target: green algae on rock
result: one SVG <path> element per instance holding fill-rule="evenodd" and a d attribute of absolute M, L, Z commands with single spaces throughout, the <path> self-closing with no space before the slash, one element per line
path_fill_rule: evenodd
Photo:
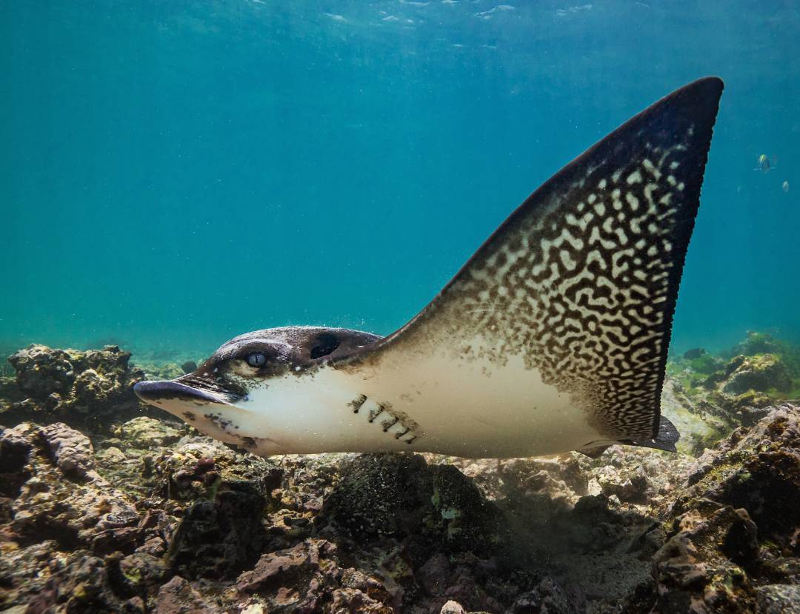
<path fill-rule="evenodd" d="M 667 374 L 662 393 L 662 410 L 674 423 L 683 435 L 677 446 L 682 451 L 697 455 L 741 425 L 752 425 L 766 414 L 766 407 L 793 399 L 800 402 L 800 347 L 762 333 L 750 332 L 745 340 L 726 352 L 714 355 L 701 348 L 691 350 L 668 362 Z"/>
<path fill-rule="evenodd" d="M 740 355 L 732 359 L 725 368 L 727 379 L 722 388 L 727 393 L 740 394 L 750 390 L 764 392 L 774 389 L 779 392 L 786 392 L 790 390 L 792 383 L 789 371 L 780 356 L 776 354 L 767 353 L 748 356 Z"/>

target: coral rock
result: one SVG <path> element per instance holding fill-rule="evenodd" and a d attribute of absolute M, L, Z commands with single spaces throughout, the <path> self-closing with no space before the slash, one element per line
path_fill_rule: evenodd
<path fill-rule="evenodd" d="M 536 613 L 551 614 L 570 614 L 576 611 L 575 605 L 569 599 L 562 588 L 549 577 L 538 584 L 535 589 L 520 596 L 513 604 L 511 610 L 515 614 L 532 614 Z"/>
<path fill-rule="evenodd" d="M 162 586 L 158 593 L 155 612 L 159 614 L 172 614 L 176 613 L 187 614 L 214 614 L 222 611 L 222 609 L 214 606 L 203 599 L 199 592 L 192 587 L 189 582 L 180 576 L 174 576 L 171 580 Z"/>
<path fill-rule="evenodd" d="M 52 349 L 42 345 L 32 345 L 27 348 L 17 352 L 8 359 L 16 373 L 16 381 L 19 388 L 22 392 L 36 399 L 45 399 L 53 392 L 65 393 L 69 391 L 76 377 L 75 368 L 73 364 L 74 356 L 64 350 Z"/>
<path fill-rule="evenodd" d="M 796 536 L 800 530 L 800 420 L 800 408 L 787 405 L 773 410 L 749 431 L 740 430 L 701 457 L 670 511 L 674 518 L 667 542 L 654 557 L 660 607 L 665 611 L 709 611 L 730 612 L 751 611 L 755 608 L 757 592 L 754 586 L 768 580 L 791 581 L 796 578 L 791 556 L 798 555 Z"/>
<path fill-rule="evenodd" d="M 381 583 L 352 569 L 342 571 L 336 559 L 336 546 L 328 541 L 316 539 L 308 539 L 290 548 L 262 555 L 253 569 L 240 575 L 236 584 L 237 589 L 244 594 L 256 593 L 266 597 L 271 609 L 302 612 L 362 612 L 376 614 L 391 614 L 395 610 L 384 603 L 390 599 Z"/>
<path fill-rule="evenodd" d="M 662 612 L 783 613 L 797 610 L 800 575 L 800 409 L 790 405 L 752 409 L 776 396 L 774 391 L 722 392 L 744 361 L 735 362 L 727 376 L 719 359 L 701 351 L 673 362 L 665 390 L 664 411 L 677 411 L 684 439 L 700 457 L 612 445 L 596 460 L 576 453 L 550 458 L 465 460 L 428 454 L 381 455 L 328 454 L 265 459 L 244 453 L 164 419 L 145 418 L 134 405 L 116 404 L 126 377 L 135 377 L 124 353 L 108 350 L 78 353 L 35 346 L 17 354 L 19 384 L 0 386 L 2 421 L 34 413 L 50 426 L 25 423 L 0 431 L 0 612 L 233 612 L 259 614 L 271 612 L 372 613 L 408 612 L 615 613 Z M 778 346 L 758 351 L 778 355 L 796 380 L 800 356 Z"/>
<path fill-rule="evenodd" d="M 448 600 L 442 607 L 439 614 L 467 614 L 465 609 L 457 602 L 452 600 Z"/>
<path fill-rule="evenodd" d="M 189 577 L 232 578 L 255 562 L 265 543 L 266 535 L 261 521 L 264 504 L 263 497 L 244 484 L 231 484 L 228 490 L 218 492 L 214 501 L 199 501 L 189 508 L 170 545 L 170 558 L 172 568 L 182 575 Z"/>
<path fill-rule="evenodd" d="M 128 421 L 114 428 L 114 435 L 119 438 L 125 447 L 132 447 L 142 449 L 159 446 L 166 446 L 179 440 L 182 435 L 182 431 L 172 423 L 162 420 L 141 416 Z"/>
<path fill-rule="evenodd" d="M 10 404 L 1 417 L 5 424 L 14 425 L 25 419 L 53 421 L 63 421 L 73 426 L 88 424 L 101 428 L 106 424 L 103 418 L 110 415 L 120 417 L 140 412 L 139 403 L 132 390 L 133 385 L 144 378 L 144 373 L 139 369 L 129 365 L 130 353 L 121 351 L 118 346 L 107 346 L 103 349 L 86 351 L 53 349 L 43 345 L 32 345 L 15 353 L 8 359 L 16 372 L 16 382 L 19 394 L 27 398 Z"/>
<path fill-rule="evenodd" d="M 15 428 L 4 430 L 0 436 L 0 450 L 29 449 L 23 466 L 19 466 L 21 455 L 15 459 L 17 470 L 11 477 L 11 482 L 19 484 L 12 506 L 13 519 L 12 527 L 24 543 L 40 541 L 44 538 L 55 539 L 62 548 L 90 547 L 100 535 L 113 540 L 114 531 L 137 524 L 139 515 L 123 494 L 115 489 L 95 471 L 91 444 L 84 435 L 62 424 L 54 424 L 44 428 L 24 423 Z M 128 547 L 118 543 L 112 549 Z M 124 543 L 131 543 L 127 536 Z"/>
<path fill-rule="evenodd" d="M 429 466 L 420 455 L 386 455 L 361 455 L 346 466 L 337 489 L 325 502 L 325 506 L 317 520 L 318 526 L 331 522 L 347 531 L 356 539 L 381 539 L 389 536 L 409 538 L 408 548 L 410 556 L 421 563 L 427 559 L 432 548 L 442 544 L 452 550 L 468 548 L 476 552 L 492 550 L 499 540 L 499 512 L 461 472 L 451 465 Z"/>
<path fill-rule="evenodd" d="M 41 435 L 46 443 L 49 454 L 55 461 L 57 466 L 65 476 L 76 479 L 86 478 L 88 473 L 95 470 L 92 444 L 88 438 L 78 431 L 62 423 L 57 423 L 44 427 L 41 431 Z"/>
<path fill-rule="evenodd" d="M 749 390 L 766 391 L 773 389 L 780 391 L 788 391 L 791 387 L 791 379 L 787 368 L 779 356 L 775 354 L 762 354 L 748 357 L 740 356 L 733 359 L 728 366 L 728 380 L 723 386 L 723 390 L 728 393 L 740 394 Z"/>
<path fill-rule="evenodd" d="M 756 588 L 758 611 L 761 614 L 795 614 L 800 613 L 800 585 L 767 585 Z"/>

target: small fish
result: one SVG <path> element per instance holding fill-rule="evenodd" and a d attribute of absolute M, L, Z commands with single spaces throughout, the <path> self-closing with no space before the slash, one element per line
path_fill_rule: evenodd
<path fill-rule="evenodd" d="M 789 183 L 786 179 L 782 184 L 782 189 L 784 193 L 788 193 L 789 191 Z"/>
<path fill-rule="evenodd" d="M 752 170 L 756 171 L 760 171 L 763 173 L 767 173 L 771 170 L 776 166 L 777 162 L 776 158 L 768 156 L 763 153 L 758 156 L 757 161 L 757 166 Z"/>
<path fill-rule="evenodd" d="M 508 457 L 541 455 L 577 450 L 593 455 L 615 442 L 675 451 L 678 430 L 660 414 L 660 400 L 672 321 L 682 269 L 697 210 L 704 171 L 723 83 L 712 76 L 687 85 L 641 112 L 559 171 L 523 202 L 474 254 L 450 282 L 415 318 L 388 337 L 337 328 L 294 326 L 253 331 L 227 341 L 195 371 L 171 381 L 140 382 L 133 388 L 141 399 L 174 414 L 209 435 L 262 455 L 323 452 L 427 451 L 465 457 Z"/>

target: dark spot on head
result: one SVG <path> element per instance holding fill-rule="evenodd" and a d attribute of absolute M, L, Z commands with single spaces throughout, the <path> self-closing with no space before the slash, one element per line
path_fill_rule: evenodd
<path fill-rule="evenodd" d="M 340 341 L 334 334 L 327 332 L 323 332 L 317 336 L 310 351 L 310 357 L 314 359 L 329 355 L 340 345 Z"/>
<path fill-rule="evenodd" d="M 195 421 L 196 417 L 194 413 L 190 411 L 187 411 L 182 414 L 184 418 L 190 421 Z"/>
<path fill-rule="evenodd" d="M 196 362 L 191 360 L 184 362 L 181 366 L 181 368 L 185 374 L 190 373 L 194 371 L 198 368 Z"/>
<path fill-rule="evenodd" d="M 254 438 L 246 436 L 242 437 L 241 438 L 242 444 L 245 448 L 249 449 L 253 449 L 256 447 L 256 443 Z"/>

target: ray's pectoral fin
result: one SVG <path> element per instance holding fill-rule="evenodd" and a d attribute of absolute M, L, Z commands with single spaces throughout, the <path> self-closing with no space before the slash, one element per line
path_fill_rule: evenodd
<path fill-rule="evenodd" d="M 660 416 L 659 429 L 656 437 L 650 440 L 642 440 L 626 442 L 634 445 L 653 448 L 671 452 L 677 452 L 676 444 L 680 438 L 680 434 L 674 424 L 664 416 Z"/>
<path fill-rule="evenodd" d="M 375 381 L 391 370 L 417 374 L 436 369 L 441 381 L 457 370 L 446 364 L 479 364 L 486 379 L 480 387 L 454 379 L 449 383 L 454 419 L 460 407 L 498 407 L 529 384 L 529 395 L 518 394 L 520 412 L 547 411 L 563 424 L 564 445 L 579 447 L 594 438 L 582 436 L 591 431 L 599 442 L 624 441 L 674 450 L 676 430 L 660 418 L 660 396 L 675 304 L 686 251 L 694 224 L 706 160 L 723 84 L 718 78 L 705 78 L 683 87 L 641 112 L 565 167 L 532 194 L 481 247 L 433 301 L 403 328 L 361 353 L 339 359 L 338 364 L 372 366 Z M 558 417 L 563 396 L 583 413 L 584 421 Z M 513 390 L 502 389 L 492 404 L 492 381 L 514 381 Z M 544 395 L 545 387 L 558 393 L 539 403 L 531 403 L 531 395 Z M 517 369 L 514 380 L 497 376 L 511 367 Z M 487 398 L 474 399 L 488 389 Z"/>
<path fill-rule="evenodd" d="M 652 448 L 675 453 L 677 452 L 676 443 L 680 439 L 680 435 L 676 427 L 665 417 L 661 415 L 658 434 L 655 438 L 646 440 L 622 440 L 612 443 L 605 443 L 591 444 L 574 450 L 592 458 L 597 458 L 601 456 L 604 451 L 616 443 Z"/>

